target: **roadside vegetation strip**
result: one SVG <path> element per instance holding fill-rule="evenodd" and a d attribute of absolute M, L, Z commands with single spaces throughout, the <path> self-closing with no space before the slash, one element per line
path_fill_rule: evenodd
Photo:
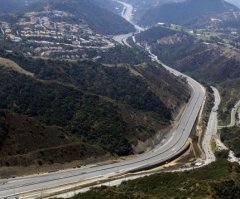
<path fill-rule="evenodd" d="M 81 193 L 78 195 L 72 197 L 72 199 L 89 199 L 94 197 L 96 199 L 109 198 L 113 199 L 128 198 L 136 199 L 143 198 L 156 198 L 160 199 L 171 198 L 187 198 L 191 195 L 191 198 L 234 198 L 238 199 L 240 195 L 240 170 L 239 166 L 235 164 L 229 162 L 223 157 L 218 157 L 217 161 L 205 167 L 195 170 L 177 173 L 162 173 L 144 177 L 122 183 L 120 186 L 113 187 L 109 187 L 103 186 L 99 188 L 95 188 L 85 193 Z M 219 156 L 224 156 L 224 154 L 219 154 Z"/>

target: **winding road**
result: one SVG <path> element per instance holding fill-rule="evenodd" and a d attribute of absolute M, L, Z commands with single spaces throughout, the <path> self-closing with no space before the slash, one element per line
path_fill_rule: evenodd
<path fill-rule="evenodd" d="M 41 197 L 41 190 L 47 190 L 51 188 L 62 186 L 67 186 L 73 183 L 79 182 L 83 182 L 87 180 L 98 181 L 99 177 L 105 177 L 114 176 L 135 170 L 147 168 L 157 164 L 163 163 L 174 157 L 183 151 L 185 148 L 194 125 L 205 99 L 206 92 L 203 86 L 193 79 L 192 78 L 181 73 L 164 64 L 153 54 L 149 51 L 151 58 L 165 67 L 168 71 L 177 76 L 184 76 L 192 90 L 191 97 L 183 114 L 176 127 L 169 132 L 167 140 L 163 145 L 156 146 L 153 150 L 135 157 L 131 159 L 112 164 L 102 165 L 100 164 L 83 168 L 60 171 L 59 172 L 28 176 L 11 179 L 1 179 L 4 183 L 0 185 L 0 198 L 11 198 L 15 196 L 25 198 L 26 194 L 31 192 L 36 193 L 32 198 Z M 129 13 L 126 10 L 125 13 Z"/>
<path fill-rule="evenodd" d="M 239 113 L 238 112 L 238 111 L 240 107 L 240 99 L 234 106 L 231 111 L 231 120 L 229 124 L 225 126 L 219 126 L 219 129 L 226 128 L 230 128 L 236 126 L 238 123 L 237 118 Z"/>
<path fill-rule="evenodd" d="M 137 34 L 147 29 L 141 27 L 133 22 L 133 6 L 127 3 L 120 1 L 116 0 L 114 1 L 120 4 L 124 7 L 122 12 L 121 15 L 121 16 L 135 27 L 135 32 L 114 36 L 113 39 L 117 42 L 123 45 L 125 45 L 131 48 L 132 46 L 128 44 L 127 39 L 134 36 L 134 34 Z"/>

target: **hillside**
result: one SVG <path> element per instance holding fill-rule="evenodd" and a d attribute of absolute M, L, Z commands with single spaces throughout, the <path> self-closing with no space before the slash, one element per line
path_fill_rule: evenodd
<path fill-rule="evenodd" d="M 156 68 L 150 63 L 146 64 L 114 66 L 106 66 L 99 63 L 86 61 L 73 62 L 27 58 L 17 53 L 9 54 L 2 50 L 0 55 L 6 59 L 1 59 L 0 70 L 1 76 L 0 95 L 1 99 L 0 106 L 1 138 L 0 166 L 14 166 L 45 165 L 78 161 L 82 164 L 87 161 L 96 161 L 98 157 L 123 156 L 141 152 L 152 146 L 149 141 L 157 134 L 163 134 L 180 108 L 189 99 L 189 92 L 183 80 L 177 79 L 161 68 Z M 55 149 L 55 156 L 51 156 L 51 151 Z"/>
<path fill-rule="evenodd" d="M 223 128 L 221 131 L 221 139 L 227 147 L 229 147 L 230 150 L 234 151 L 234 152 L 236 156 L 236 157 L 240 157 L 240 136 L 239 138 L 240 128 L 238 127 L 234 127 L 230 128 Z"/>
<path fill-rule="evenodd" d="M 46 3 L 38 3 L 37 9 L 34 5 L 27 11 L 31 11 L 37 10 L 37 11 L 45 9 L 45 8 L 55 10 L 63 11 L 74 15 L 87 23 L 93 31 L 95 31 L 98 33 L 108 35 L 123 34 L 135 31 L 134 30 L 134 27 L 129 23 L 117 14 L 109 10 L 111 8 L 103 8 L 106 2 L 104 3 L 99 0 L 92 1 L 88 0 L 51 0 Z M 111 4 L 107 6 L 111 6 Z"/>
<path fill-rule="evenodd" d="M 220 114 L 222 120 L 226 120 L 230 109 L 237 100 L 239 96 L 239 91 L 240 61 L 240 55 L 238 51 L 222 45 L 214 44 L 217 39 L 209 38 L 207 43 L 201 40 L 205 37 L 196 35 L 201 39 L 197 39 L 195 35 L 191 35 L 183 31 L 177 31 L 165 27 L 159 26 L 150 29 L 147 31 L 142 33 L 136 37 L 138 41 L 144 45 L 150 45 L 153 52 L 158 55 L 161 60 L 173 66 L 178 70 L 191 75 L 195 78 L 208 84 L 214 84 L 218 86 L 221 92 L 222 98 L 222 102 Z"/>
<path fill-rule="evenodd" d="M 196 0 L 187 0 L 187 1 L 175 3 L 171 3 L 158 6 L 149 10 L 149 11 L 144 14 L 139 21 L 139 23 L 145 26 L 148 26 L 153 25 L 159 22 L 163 22 L 179 24 L 186 24 L 190 21 L 192 21 L 197 18 L 203 15 L 211 13 L 220 13 L 225 12 L 231 10 L 238 10 L 238 8 L 231 4 L 221 0 L 200 0 L 202 1 Z"/>
<path fill-rule="evenodd" d="M 117 14 L 119 11 L 115 9 L 116 7 L 120 8 L 118 4 L 111 1 L 95 0 L 94 1 L 88 0 L 52 0 L 48 1 L 44 0 L 41 1 L 37 0 L 29 0 L 27 4 L 24 0 L 17 1 L 15 0 L 4 1 L 6 0 L 0 0 L 1 7 L 0 8 L 0 15 L 12 13 L 22 14 L 30 12 L 35 12 L 57 10 L 66 12 L 74 16 L 78 22 L 83 21 L 94 31 L 101 34 L 108 35 L 125 34 L 131 32 L 135 30 L 132 24 L 128 23 L 127 21 Z M 6 15 L 4 19 L 8 18 L 10 17 Z"/>
<path fill-rule="evenodd" d="M 93 2 L 97 5 L 103 8 L 115 13 L 120 14 L 122 10 L 122 6 L 118 3 L 114 1 L 110 0 L 92 0 L 92 2 Z"/>

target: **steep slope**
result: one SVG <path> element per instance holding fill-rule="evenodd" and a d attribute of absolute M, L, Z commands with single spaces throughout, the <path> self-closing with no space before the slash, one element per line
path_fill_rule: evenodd
<path fill-rule="evenodd" d="M 156 7 L 156 8 L 151 9 L 141 18 L 140 22 L 141 24 L 146 26 L 153 25 L 159 22 L 163 22 L 179 24 L 185 24 L 203 15 L 210 13 L 219 13 L 231 10 L 238 10 L 238 8 L 229 3 L 226 2 L 222 0 L 200 0 L 202 1 L 196 0 L 188 0 L 183 2 L 177 3 L 171 3 Z"/>
<path fill-rule="evenodd" d="M 191 73 L 197 76 L 198 78 L 207 80 L 209 82 L 218 83 L 233 79 L 235 79 L 239 77 L 240 68 L 238 63 L 240 62 L 239 56 L 239 52 L 233 50 L 226 47 L 208 43 L 208 44 L 196 39 L 195 37 L 185 32 L 177 31 L 172 30 L 164 27 L 159 26 L 150 29 L 147 31 L 140 34 L 136 37 L 138 41 L 145 45 L 150 45 L 153 50 L 161 59 L 170 64 L 172 64 L 179 70 L 185 72 Z M 207 59 L 207 57 L 211 57 L 211 59 Z"/>
<path fill-rule="evenodd" d="M 0 132 L 1 139 L 0 166 L 17 166 L 40 165 L 78 161 L 82 164 L 90 159 L 94 161 L 99 157 L 119 156 L 142 152 L 152 145 L 150 141 L 156 134 L 163 135 L 174 116 L 189 98 L 189 92 L 183 80 L 175 78 L 161 68 L 156 68 L 149 63 L 133 65 L 107 65 L 91 62 L 72 62 L 52 60 L 46 60 L 29 58 L 17 53 L 6 53 L 3 48 L 0 55 L 6 59 L 0 59 L 0 70 L 1 76 L 0 95 L 1 99 L 0 106 L 1 113 L 0 118 L 1 127 Z M 49 155 L 55 149 L 55 156 Z"/>

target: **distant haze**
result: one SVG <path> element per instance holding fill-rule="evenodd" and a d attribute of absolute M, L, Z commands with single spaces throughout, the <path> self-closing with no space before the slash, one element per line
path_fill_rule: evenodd
<path fill-rule="evenodd" d="M 239 7 L 240 9 L 240 0 L 224 0 L 235 5 Z"/>

